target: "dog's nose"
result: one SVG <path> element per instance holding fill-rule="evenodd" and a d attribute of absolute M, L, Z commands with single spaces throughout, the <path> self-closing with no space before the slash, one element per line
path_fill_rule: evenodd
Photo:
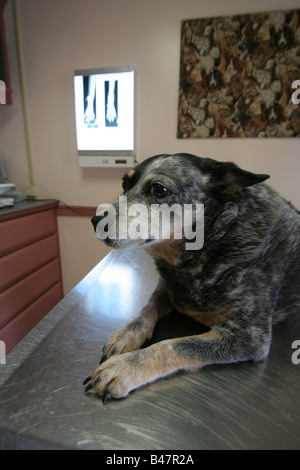
<path fill-rule="evenodd" d="M 100 220 L 102 220 L 106 213 L 105 209 L 108 209 L 110 206 L 111 205 L 106 203 L 98 206 L 96 212 L 96 216 L 92 217 L 91 221 L 94 227 L 95 232 L 96 230 L 97 224 L 98 224 Z"/>
<path fill-rule="evenodd" d="M 95 216 L 93 217 L 92 217 L 91 221 L 94 227 L 95 232 L 96 230 L 96 228 L 98 223 L 101 219 L 103 217 Z"/>

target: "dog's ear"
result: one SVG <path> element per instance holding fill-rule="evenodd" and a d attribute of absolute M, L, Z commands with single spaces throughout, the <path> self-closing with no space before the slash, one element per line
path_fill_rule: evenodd
<path fill-rule="evenodd" d="M 232 200 L 237 198 L 241 189 L 250 186 L 263 182 L 271 176 L 264 174 L 257 174 L 243 170 L 233 163 L 221 163 L 215 167 L 211 173 L 210 185 L 213 192 L 220 198 L 226 200 Z"/>

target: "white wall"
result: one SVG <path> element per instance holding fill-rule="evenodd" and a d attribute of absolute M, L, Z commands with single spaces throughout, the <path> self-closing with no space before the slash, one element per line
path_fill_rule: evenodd
<path fill-rule="evenodd" d="M 180 24 L 183 19 L 299 7 L 299 0 L 287 0 L 283 5 L 281 0 L 254 0 L 250 3 L 239 0 L 106 0 L 20 0 L 19 4 L 29 112 L 29 121 L 35 178 L 38 188 L 38 197 L 59 199 L 71 205 L 96 205 L 114 200 L 120 191 L 120 178 L 125 171 L 121 169 L 84 169 L 79 167 L 76 154 L 73 94 L 73 71 L 77 69 L 112 66 L 133 65 L 136 71 L 137 83 L 137 161 L 158 153 L 188 152 L 223 160 L 231 160 L 248 170 L 271 174 L 270 183 L 300 208 L 300 193 L 298 183 L 300 168 L 299 139 L 207 139 L 176 139 L 179 72 L 180 35 Z M 18 79 L 11 4 L 10 0 L 6 10 L 7 31 L 13 90 L 14 106 L 2 106 L 0 110 L 0 158 L 5 162 L 12 181 L 16 183 L 21 192 L 28 183 L 28 174 Z M 107 253 L 107 249 L 97 241 L 87 218 L 61 217 L 59 222 L 64 281 L 66 292 L 73 286 Z"/>

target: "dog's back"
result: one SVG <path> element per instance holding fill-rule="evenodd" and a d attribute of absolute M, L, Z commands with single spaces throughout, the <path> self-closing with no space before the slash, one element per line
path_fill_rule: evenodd
<path fill-rule="evenodd" d="M 274 299 L 273 318 L 273 323 L 283 320 L 287 315 L 299 312 L 300 308 L 300 213 L 290 203 L 285 200 L 275 191 L 270 187 L 266 185 L 260 185 L 264 187 L 258 189 L 254 187 L 252 188 L 257 194 L 258 199 L 262 198 L 264 202 L 269 208 L 259 216 L 266 219 L 264 223 L 268 231 L 262 248 L 263 248 L 261 255 L 266 267 L 264 271 L 267 276 L 263 280 L 267 292 L 269 286 L 273 286 L 273 291 L 270 292 Z"/>
<path fill-rule="evenodd" d="M 268 295 L 274 324 L 284 319 L 288 314 L 298 312 L 300 308 L 300 213 L 290 203 L 285 200 L 272 188 L 263 182 L 262 184 L 245 189 L 245 213 L 241 213 L 241 221 L 244 225 L 243 233 L 248 234 L 246 245 L 258 243 L 255 258 L 252 262 L 252 269 L 256 271 L 261 283 L 257 288 L 257 293 L 263 298 L 265 290 L 266 299 Z M 239 206 L 243 212 L 243 203 Z"/>

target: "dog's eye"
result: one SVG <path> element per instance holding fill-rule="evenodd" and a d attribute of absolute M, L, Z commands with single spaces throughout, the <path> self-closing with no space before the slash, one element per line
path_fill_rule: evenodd
<path fill-rule="evenodd" d="M 162 185 L 158 183 L 156 183 L 152 185 L 150 189 L 150 194 L 158 198 L 162 198 L 167 196 L 168 194 L 168 189 Z"/>

